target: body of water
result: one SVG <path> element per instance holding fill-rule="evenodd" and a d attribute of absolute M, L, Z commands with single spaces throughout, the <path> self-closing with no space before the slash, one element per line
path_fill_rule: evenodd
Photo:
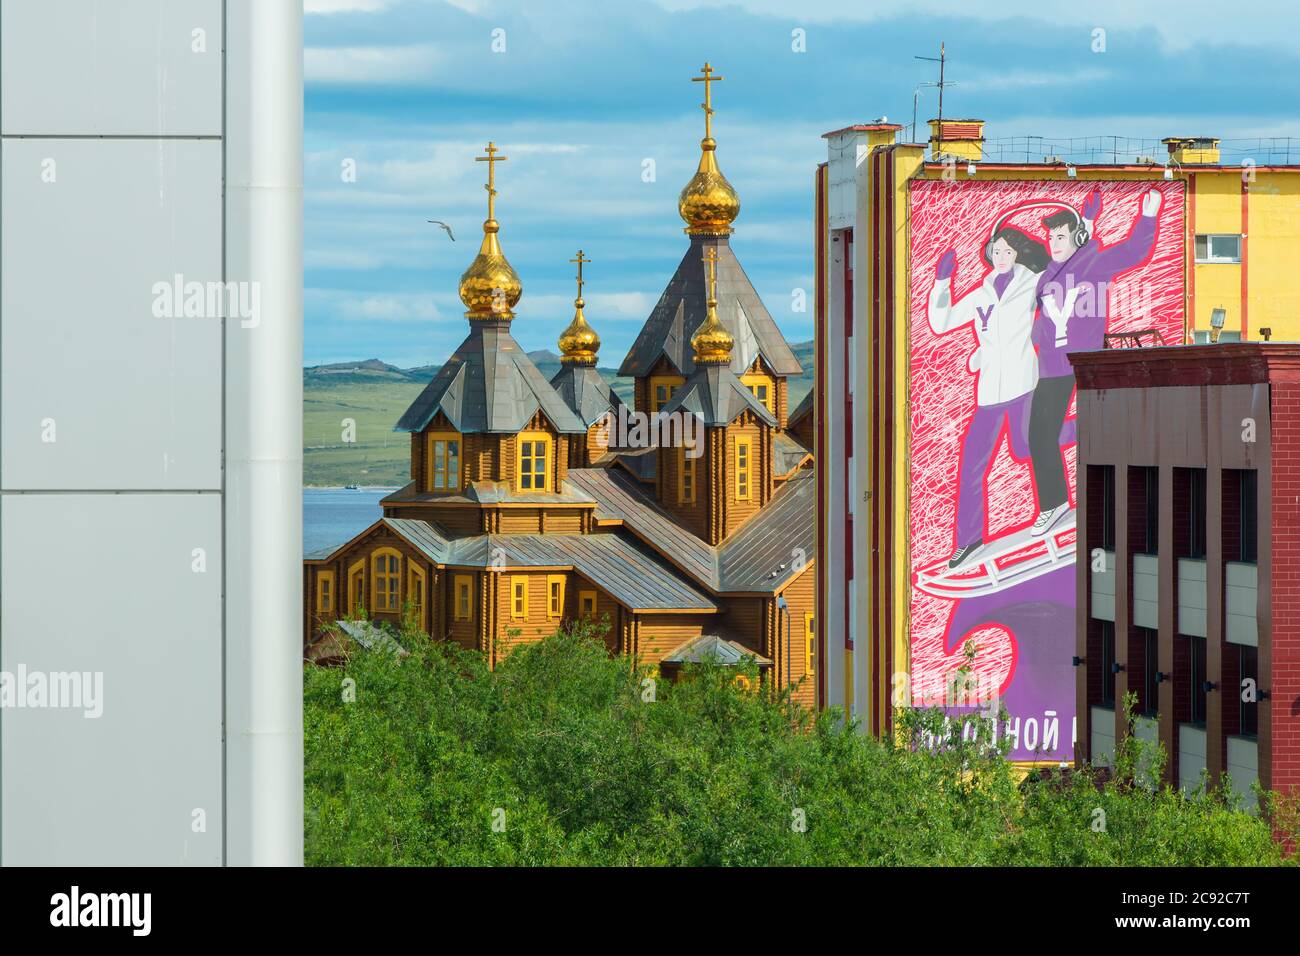
<path fill-rule="evenodd" d="M 383 515 L 378 502 L 396 488 L 351 490 L 336 488 L 303 488 L 303 553 L 308 554 L 320 549 L 343 544 L 372 524 Z"/>

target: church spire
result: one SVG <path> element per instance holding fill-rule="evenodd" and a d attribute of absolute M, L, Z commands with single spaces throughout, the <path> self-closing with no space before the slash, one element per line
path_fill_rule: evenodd
<path fill-rule="evenodd" d="M 709 289 L 706 318 L 692 337 L 691 342 L 694 352 L 694 362 L 698 365 L 729 365 L 734 339 L 717 316 L 716 279 L 717 249 L 711 246 L 703 259 L 709 269 Z"/>
<path fill-rule="evenodd" d="M 586 321 L 583 311 L 585 303 L 581 293 L 584 282 L 582 271 L 583 265 L 591 260 L 584 257 L 583 251 L 579 250 L 575 259 L 569 261 L 577 264 L 577 296 L 574 301 L 575 313 L 573 320 L 563 332 L 558 341 L 562 363 L 594 366 L 596 362 L 596 354 L 600 346 L 600 338 Z"/>
<path fill-rule="evenodd" d="M 459 296 L 467 308 L 466 317 L 471 320 L 510 321 L 514 316 L 513 309 L 522 294 L 522 286 L 518 276 L 504 256 L 498 240 L 499 224 L 494 217 L 495 187 L 495 163 L 505 161 L 508 157 L 496 155 L 500 150 L 490 141 L 486 148 L 487 156 L 475 157 L 476 162 L 488 162 L 488 178 L 485 188 L 488 194 L 488 214 L 483 226 L 484 236 L 477 256 L 462 276 L 459 285 Z"/>
<path fill-rule="evenodd" d="M 704 82 L 705 94 L 704 101 L 701 105 L 705 115 L 705 135 L 701 143 L 702 152 L 696 173 L 683 189 L 679 198 L 679 213 L 687 225 L 686 232 L 691 235 L 712 236 L 727 235 L 732 232 L 731 224 L 739 213 L 740 202 L 734 189 L 719 169 L 715 158 L 716 144 L 711 132 L 711 119 L 714 111 L 711 104 L 711 83 L 721 81 L 723 77 L 714 75 L 714 70 L 707 61 L 701 70 L 702 76 L 692 77 L 692 82 Z"/>

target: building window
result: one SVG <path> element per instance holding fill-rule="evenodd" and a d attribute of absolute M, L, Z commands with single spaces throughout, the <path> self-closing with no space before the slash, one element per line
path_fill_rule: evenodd
<path fill-rule="evenodd" d="M 359 613 L 364 610 L 363 602 L 364 598 L 364 572 L 365 562 L 364 558 L 360 558 L 350 566 L 348 577 L 349 586 L 348 595 L 348 614 Z"/>
<path fill-rule="evenodd" d="M 400 553 L 393 549 L 386 548 L 378 550 L 372 554 L 372 610 L 376 612 L 396 612 L 399 608 L 399 579 Z"/>
<path fill-rule="evenodd" d="M 407 597 L 412 613 L 422 630 L 426 628 L 424 609 L 424 599 L 425 579 L 424 570 L 408 560 Z"/>
<path fill-rule="evenodd" d="M 691 449 L 679 448 L 678 486 L 678 500 L 680 504 L 693 504 L 696 500 L 696 467 L 697 457 L 692 457 L 689 453 Z"/>
<path fill-rule="evenodd" d="M 596 592 L 593 590 L 580 590 L 579 595 L 579 616 L 585 618 L 594 618 L 596 614 L 597 603 Z"/>
<path fill-rule="evenodd" d="M 565 576 L 561 574 L 555 574 L 547 576 L 548 609 L 548 620 L 558 620 L 563 616 L 565 587 Z"/>
<path fill-rule="evenodd" d="M 1251 679 L 1255 685 L 1254 701 L 1240 701 L 1240 732 L 1242 736 L 1256 737 L 1258 733 L 1258 648 L 1249 646 L 1239 646 L 1239 673 L 1241 682 Z M 1237 697 L 1241 700 L 1243 688 L 1239 687 Z"/>
<path fill-rule="evenodd" d="M 1101 630 L 1101 704 L 1113 707 L 1115 703 L 1115 680 L 1114 665 L 1116 661 L 1115 654 L 1115 635 L 1113 622 L 1103 620 L 1100 624 Z"/>
<path fill-rule="evenodd" d="M 805 673 L 810 677 L 815 676 L 816 654 L 816 638 L 813 612 L 807 612 L 804 616 L 805 656 Z"/>
<path fill-rule="evenodd" d="M 1206 720 L 1207 704 L 1207 694 L 1204 688 L 1204 682 L 1208 679 L 1206 654 L 1207 642 L 1205 638 L 1188 636 L 1191 666 L 1190 710 L 1191 724 L 1204 725 Z"/>
<path fill-rule="evenodd" d="M 1158 553 L 1159 507 L 1159 470 L 1155 467 L 1145 467 L 1145 529 L 1144 554 L 1154 555 Z"/>
<path fill-rule="evenodd" d="M 1141 712 L 1145 716 L 1154 717 L 1158 709 L 1158 687 L 1155 676 L 1158 671 L 1158 631 L 1148 628 L 1140 628 L 1144 642 L 1143 695 Z"/>
<path fill-rule="evenodd" d="M 1200 263 L 1241 263 L 1241 234 L 1202 234 L 1195 237 L 1195 262 Z"/>
<path fill-rule="evenodd" d="M 526 620 L 528 616 L 528 576 L 512 576 L 511 581 L 511 617 L 515 620 Z"/>
<path fill-rule="evenodd" d="M 318 571 L 317 576 L 317 612 L 322 613 L 331 613 L 334 608 L 334 591 L 335 577 L 333 571 Z"/>
<path fill-rule="evenodd" d="M 461 487 L 460 446 L 460 435 L 456 433 L 430 433 L 428 440 L 428 459 L 427 468 L 429 491 L 459 491 Z"/>
<path fill-rule="evenodd" d="M 517 439 L 517 461 L 518 475 L 517 488 L 522 491 L 546 491 L 549 487 L 549 470 L 552 448 L 552 436 L 543 432 L 521 432 Z"/>
<path fill-rule="evenodd" d="M 761 373 L 751 372 L 741 377 L 741 382 L 769 411 L 775 414 L 775 389 L 773 381 L 769 376 Z"/>
<path fill-rule="evenodd" d="M 1248 563 L 1257 563 L 1258 557 L 1257 471 L 1253 470 L 1242 470 L 1237 473 L 1239 481 L 1240 521 L 1240 545 L 1241 561 Z"/>
<path fill-rule="evenodd" d="M 679 376 L 655 376 L 650 379 L 650 409 L 653 413 L 658 411 L 671 400 L 676 390 L 685 380 Z"/>
<path fill-rule="evenodd" d="M 455 575 L 453 583 L 454 593 L 454 621 L 472 621 L 472 577 L 468 575 Z"/>
<path fill-rule="evenodd" d="M 740 501 L 749 501 L 752 497 L 752 438 L 738 435 L 735 440 L 735 454 L 736 464 L 735 478 L 736 498 Z"/>
<path fill-rule="evenodd" d="M 1116 506 L 1115 477 L 1116 471 L 1115 466 L 1110 465 L 1101 467 L 1102 501 L 1102 540 L 1101 545 L 1103 550 L 1113 552 L 1116 548 L 1115 523 Z"/>
<path fill-rule="evenodd" d="M 1206 555 L 1206 525 L 1207 519 L 1206 470 L 1199 468 L 1189 469 L 1188 496 L 1189 518 L 1189 551 L 1187 557 L 1198 559 L 1204 559 Z"/>

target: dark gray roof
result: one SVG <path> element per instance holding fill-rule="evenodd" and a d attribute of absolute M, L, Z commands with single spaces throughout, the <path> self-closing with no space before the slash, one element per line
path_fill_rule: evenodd
<path fill-rule="evenodd" d="M 517 492 L 509 481 L 479 480 L 468 482 L 459 494 L 432 493 L 419 491 L 413 481 L 381 500 L 380 505 L 426 502 L 488 504 L 499 504 L 510 503 L 540 505 L 573 504 L 590 504 L 594 502 L 590 496 L 573 488 L 566 482 L 560 492 Z"/>
<path fill-rule="evenodd" d="M 670 654 L 662 659 L 661 663 L 677 664 L 710 661 L 725 665 L 737 665 L 747 658 L 753 658 L 760 668 L 769 667 L 772 663 L 769 659 L 737 642 L 712 634 L 708 634 L 694 639 L 682 645 Z"/>
<path fill-rule="evenodd" d="M 607 460 L 625 469 L 640 481 L 650 483 L 654 481 L 657 473 L 658 447 L 651 447 L 643 449 L 619 450 L 609 455 L 608 459 L 602 458 L 602 462 Z"/>
<path fill-rule="evenodd" d="M 677 388 L 672 398 L 660 411 L 665 414 L 681 410 L 690 412 L 702 418 L 706 426 L 727 426 L 745 411 L 751 411 L 770 426 L 776 426 L 776 419 L 762 402 L 744 385 L 728 366 L 710 365 L 697 367 L 684 384 Z"/>
<path fill-rule="evenodd" d="M 796 439 L 787 433 L 782 432 L 773 435 L 773 453 L 774 461 L 773 466 L 774 474 L 778 476 L 784 476 L 797 467 L 812 453 Z"/>
<path fill-rule="evenodd" d="M 450 540 L 436 523 L 420 520 L 382 517 L 355 535 L 340 544 L 316 550 L 305 556 L 305 561 L 326 561 L 368 535 L 381 526 L 388 528 L 436 563 L 444 562 L 450 547 Z"/>
<path fill-rule="evenodd" d="M 457 540 L 447 565 L 467 567 L 499 567 L 504 573 L 513 568 L 544 567 L 570 567 L 598 585 L 620 603 L 632 610 L 714 611 L 718 607 L 711 599 L 664 565 L 661 560 L 646 549 L 616 533 L 575 535 L 561 534 L 497 534 Z"/>
<path fill-rule="evenodd" d="M 696 580 L 716 590 L 717 578 L 717 555 L 713 548 L 679 524 L 643 490 L 635 479 L 623 472 L 600 468 L 570 469 L 569 480 L 579 486 L 597 501 L 596 518 L 600 520 L 620 521 L 640 538 L 668 555 Z"/>
<path fill-rule="evenodd" d="M 549 382 L 561 398 L 583 423 L 589 427 L 594 424 L 607 412 L 615 411 L 624 404 L 601 374 L 595 367 L 565 363 Z"/>
<path fill-rule="evenodd" d="M 476 320 L 470 322 L 470 332 L 400 419 L 394 430 L 416 432 L 423 430 L 440 410 L 456 430 L 465 433 L 514 433 L 523 429 L 540 409 L 560 433 L 584 433 L 586 428 L 511 336 L 508 323 Z"/>
<path fill-rule="evenodd" d="M 813 409 L 814 389 L 809 389 L 805 396 L 788 416 L 788 424 L 792 427 L 801 419 L 806 416 L 812 414 Z"/>
<path fill-rule="evenodd" d="M 803 369 L 760 299 L 730 247 L 728 237 L 695 236 L 619 370 L 620 375 L 639 377 L 648 375 L 660 358 L 665 357 L 684 376 L 695 370 L 690 339 L 706 317 L 707 273 L 702 258 L 709 246 L 717 248 L 717 311 L 720 319 L 734 338 L 731 367 L 737 374 L 747 371 L 759 354 L 779 376 L 799 376 Z"/>
<path fill-rule="evenodd" d="M 773 591 L 782 586 L 813 560 L 815 549 L 816 482 L 811 470 L 797 473 L 785 482 L 766 506 L 721 545 L 719 559 L 721 591 Z"/>

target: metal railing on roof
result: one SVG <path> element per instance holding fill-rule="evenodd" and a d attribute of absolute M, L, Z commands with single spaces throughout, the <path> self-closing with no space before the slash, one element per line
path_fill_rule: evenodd
<path fill-rule="evenodd" d="M 1039 164 L 1054 160 L 1073 165 L 1138 165 L 1149 162 L 1162 167 L 1168 159 L 1168 148 L 1160 139 L 1102 135 L 1081 137 L 1016 136 L 984 140 L 982 162 L 995 163 Z M 1220 162 L 1224 165 L 1300 165 L 1300 137 L 1259 137 L 1220 140 Z"/>

